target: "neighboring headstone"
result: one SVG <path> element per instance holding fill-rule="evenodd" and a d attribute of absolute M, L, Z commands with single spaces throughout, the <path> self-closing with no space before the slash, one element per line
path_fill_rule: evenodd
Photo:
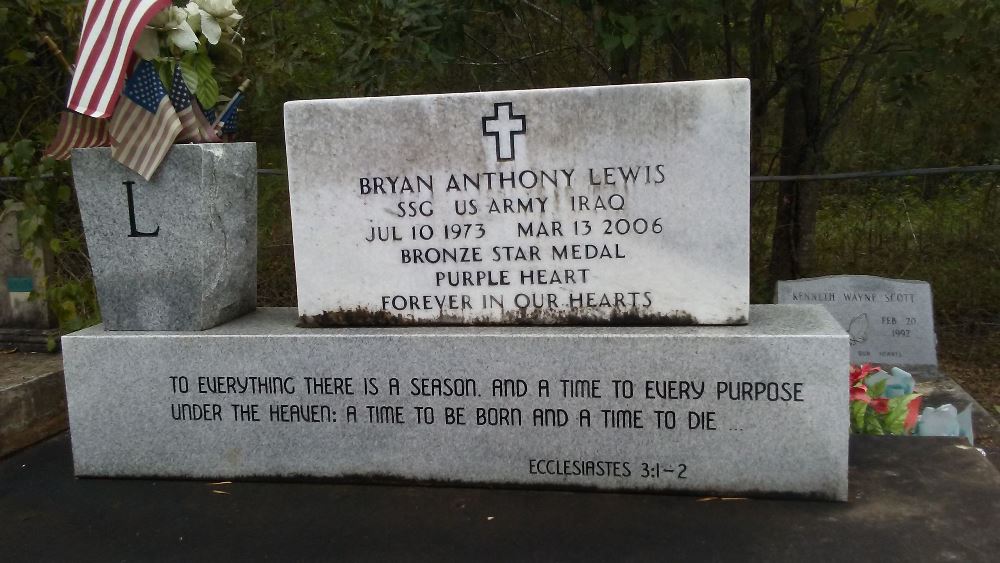
<path fill-rule="evenodd" d="M 775 302 L 781 304 L 820 304 L 828 309 L 850 335 L 852 363 L 872 363 L 906 367 L 923 366 L 937 367 L 937 362 L 931 289 L 928 282 L 892 279 L 863 275 L 839 275 L 777 282 Z"/>
<path fill-rule="evenodd" d="M 47 252 L 37 267 L 24 257 L 17 233 L 17 216 L 13 213 L 0 214 L 0 349 L 15 348 L 24 351 L 46 351 L 50 336 L 55 335 L 56 320 L 44 298 L 38 297 L 31 299 L 32 291 L 42 287 L 47 270 L 51 268 L 51 255 Z"/>
<path fill-rule="evenodd" d="M 498 327 L 319 329 L 296 328 L 294 309 L 265 309 L 203 333 L 109 333 L 96 326 L 63 338 L 76 475 L 214 478 L 302 477 L 615 490 L 671 491 L 728 496 L 784 496 L 844 500 L 847 496 L 848 440 L 847 337 L 824 308 L 753 305 L 750 326 L 708 327 Z"/>
<path fill-rule="evenodd" d="M 699 82 L 290 102 L 284 108 L 299 311 L 305 326 L 408 324 L 746 324 L 749 299 L 749 81 L 736 79 Z"/>
<path fill-rule="evenodd" d="M 202 330 L 243 315 L 256 307 L 256 247 L 256 144 L 250 143 L 174 145 L 150 182 L 110 158 L 110 148 L 75 149 L 72 159 L 75 184 L 105 330 Z"/>

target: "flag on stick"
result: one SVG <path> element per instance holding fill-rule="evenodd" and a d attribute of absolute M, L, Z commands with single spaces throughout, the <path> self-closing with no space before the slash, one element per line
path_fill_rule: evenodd
<path fill-rule="evenodd" d="M 182 130 L 178 137 L 177 141 L 206 142 L 220 142 L 221 140 L 216 134 L 197 101 L 192 96 L 181 73 L 180 65 L 177 65 L 173 74 L 170 97 L 182 126 Z"/>
<path fill-rule="evenodd" d="M 112 114 L 118 101 L 125 72 L 136 42 L 145 25 L 159 12 L 171 5 L 171 0 L 89 0 L 86 8 L 81 38 L 67 108 L 90 117 L 106 118 Z"/>
<path fill-rule="evenodd" d="M 237 114 L 238 107 L 245 96 L 245 91 L 250 84 L 250 80 L 246 78 L 240 86 L 237 91 L 224 108 L 221 115 L 213 121 L 213 128 L 218 132 L 234 134 L 236 130 Z"/>
<path fill-rule="evenodd" d="M 112 157 L 149 181 L 182 129 L 181 122 L 152 63 L 144 60 L 139 63 L 123 89 L 123 97 L 110 121 Z"/>
<path fill-rule="evenodd" d="M 110 145 L 110 137 L 107 130 L 107 121 L 86 116 L 70 111 L 66 111 L 61 113 L 59 126 L 55 137 L 45 151 L 44 155 L 60 160 L 69 159 L 72 148 L 86 148 Z"/>

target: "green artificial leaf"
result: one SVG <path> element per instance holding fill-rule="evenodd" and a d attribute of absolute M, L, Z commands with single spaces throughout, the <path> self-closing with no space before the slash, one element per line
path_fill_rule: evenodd
<path fill-rule="evenodd" d="M 168 91 L 172 87 L 174 68 L 174 63 L 173 59 L 155 59 L 153 62 L 161 82 Z"/>
<path fill-rule="evenodd" d="M 887 433 L 894 435 L 904 435 L 904 424 L 907 413 L 906 405 L 909 401 L 909 396 L 891 398 L 888 402 L 889 411 L 884 418 L 883 423 Z"/>
<path fill-rule="evenodd" d="M 621 38 L 622 46 L 627 49 L 636 43 L 637 39 L 637 35 L 630 33 L 625 33 Z"/>
<path fill-rule="evenodd" d="M 219 87 L 218 83 L 213 76 L 210 74 L 201 78 L 200 88 L 196 95 L 200 104 L 204 108 L 211 108 L 217 103 L 219 96 Z"/>
<path fill-rule="evenodd" d="M 879 382 L 872 386 L 868 386 L 868 395 L 873 398 L 878 398 L 883 396 L 887 385 L 888 379 Z"/>
<path fill-rule="evenodd" d="M 193 56 L 193 69 L 197 76 L 199 87 L 195 93 L 202 107 L 211 108 L 217 103 L 219 95 L 219 86 L 217 81 L 213 75 L 213 65 L 210 58 L 206 52 L 200 52 Z"/>
<path fill-rule="evenodd" d="M 872 410 L 867 410 L 864 423 L 864 433 L 871 435 L 885 435 L 885 430 L 877 414 Z"/>
<path fill-rule="evenodd" d="M 49 245 L 52 252 L 56 254 L 60 253 L 61 249 L 61 245 L 59 239 L 54 238 L 50 240 Z"/>
<path fill-rule="evenodd" d="M 196 69 L 194 61 L 199 55 L 196 53 L 186 53 L 181 59 L 179 63 L 180 67 L 181 75 L 190 92 L 197 94 L 200 87 L 200 76 Z"/>
<path fill-rule="evenodd" d="M 864 433 L 864 428 L 865 416 L 867 409 L 867 404 L 862 401 L 855 401 L 851 403 L 850 408 L 851 430 L 856 433 Z"/>

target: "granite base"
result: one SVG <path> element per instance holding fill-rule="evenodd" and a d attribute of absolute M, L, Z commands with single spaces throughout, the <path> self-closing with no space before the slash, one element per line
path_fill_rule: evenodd
<path fill-rule="evenodd" d="M 845 333 L 821 306 L 753 306 L 749 325 L 724 327 L 455 327 L 375 329 L 296 329 L 294 309 L 264 309 L 205 332 L 107 332 L 98 326 L 65 336 L 63 346 L 75 469 L 78 476 L 225 478 L 325 478 L 349 481 L 402 482 L 603 490 L 672 491 L 698 494 L 780 496 L 844 500 L 847 495 L 848 440 L 847 385 L 848 340 Z"/>

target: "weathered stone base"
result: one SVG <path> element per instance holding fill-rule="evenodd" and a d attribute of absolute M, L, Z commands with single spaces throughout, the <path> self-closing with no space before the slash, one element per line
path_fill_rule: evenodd
<path fill-rule="evenodd" d="M 0 457 L 30 445 L 66 429 L 67 421 L 66 396 L 60 358 L 58 354 L 0 354 Z"/>
<path fill-rule="evenodd" d="M 21 328 L 12 328 L 0 327 L 0 350 L 13 349 L 22 352 L 53 352 L 58 350 L 59 344 L 59 329 Z M 50 350 L 50 341 L 52 346 Z"/>
<path fill-rule="evenodd" d="M 843 500 L 847 499 L 848 438 L 847 387 L 848 343 L 846 334 L 822 307 L 754 306 L 747 326 L 718 327 L 436 328 L 300 329 L 293 309 L 265 309 L 201 333 L 107 332 L 96 326 L 63 338 L 75 471 L 78 476 L 142 476 L 206 478 L 326 478 L 350 481 L 453 483 L 539 488 L 662 491 L 726 495 L 786 496 Z M 776 382 L 775 400 L 717 397 L 719 382 L 757 392 Z M 632 381 L 633 398 L 615 397 L 615 381 Z M 514 396 L 494 396 L 505 378 Z M 267 383 L 245 387 L 248 377 L 265 378 Z M 219 420 L 186 420 L 206 413 Z M 308 381 L 326 381 L 326 388 L 309 387 Z M 703 395 L 694 399 L 698 383 L 704 383 Z M 568 387 L 576 390 L 575 397 L 563 397 Z"/>

